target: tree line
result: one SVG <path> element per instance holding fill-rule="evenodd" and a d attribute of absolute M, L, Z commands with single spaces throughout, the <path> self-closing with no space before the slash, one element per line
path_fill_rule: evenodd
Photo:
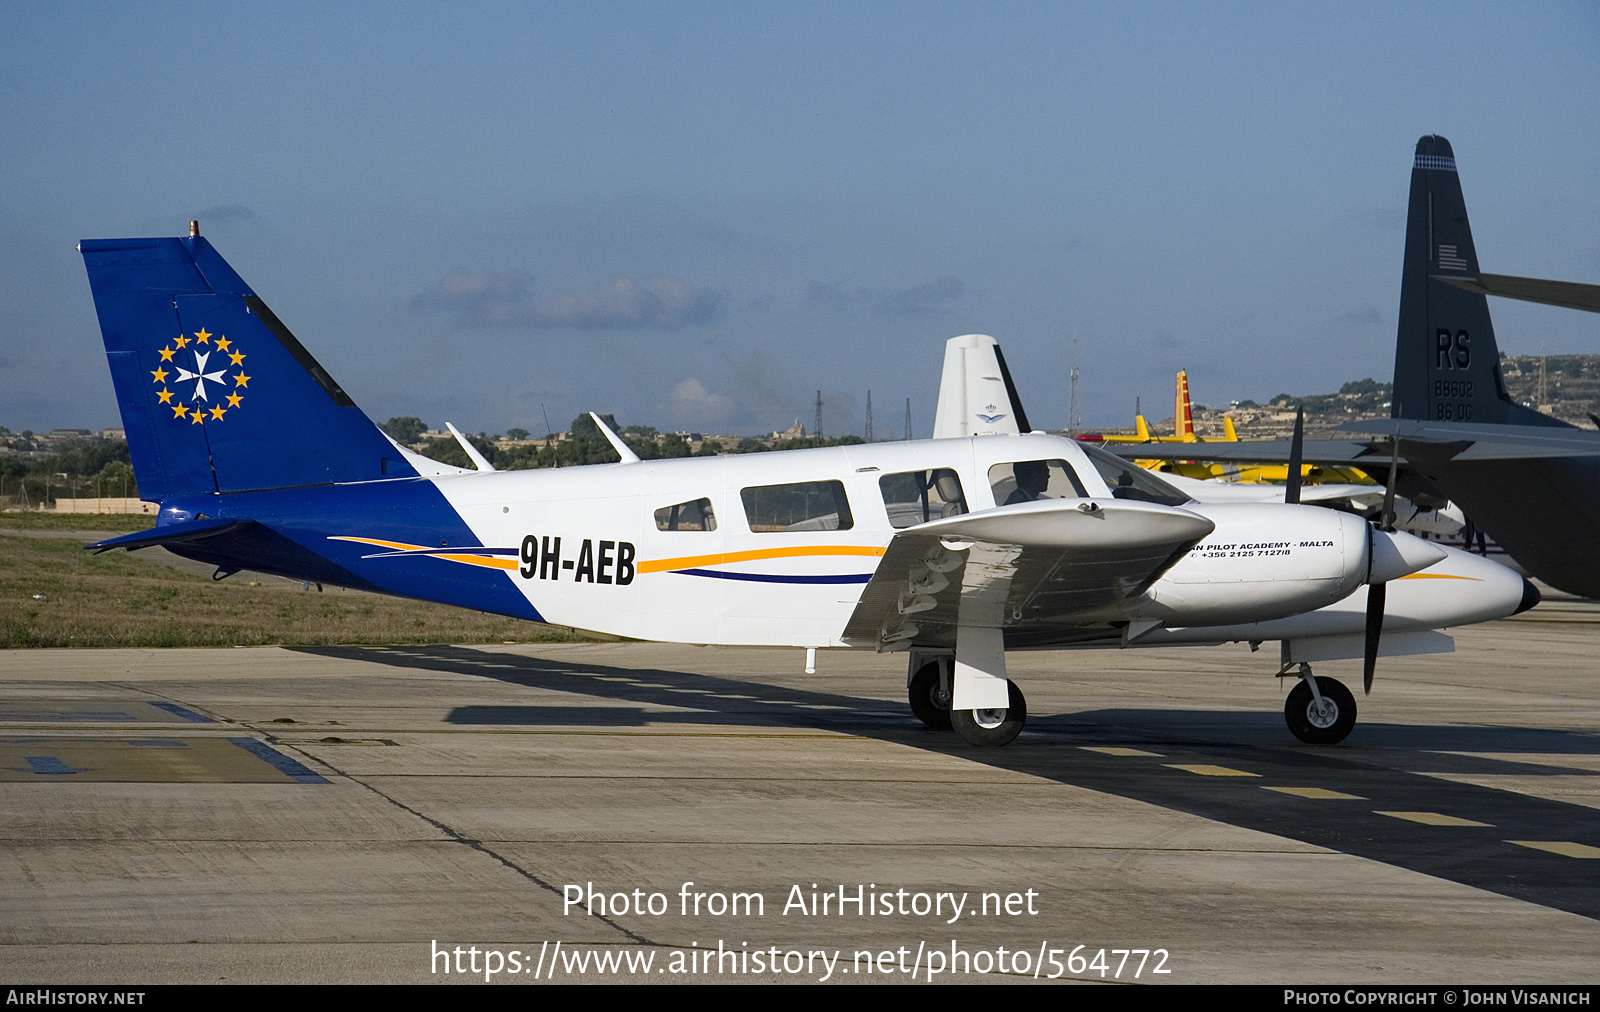
<path fill-rule="evenodd" d="M 126 441 L 90 437 L 71 439 L 56 443 L 49 454 L 32 456 L 46 445 L 28 429 L 16 434 L 0 425 L 0 443 L 19 453 L 0 455 L 0 498 L 35 505 L 59 498 L 102 497 L 137 497 L 138 489 Z"/>

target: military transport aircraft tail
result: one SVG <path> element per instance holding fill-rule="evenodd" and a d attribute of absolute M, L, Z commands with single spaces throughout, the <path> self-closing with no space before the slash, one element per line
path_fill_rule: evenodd
<path fill-rule="evenodd" d="M 372 422 L 202 236 L 85 241 L 81 243 L 139 487 L 144 498 L 156 501 L 189 494 L 222 493 L 414 476 L 418 473 L 406 457 Z"/>
<path fill-rule="evenodd" d="M 1412 173 L 1395 365 L 1391 416 L 1398 419 L 1570 427 L 1566 423 L 1515 403 L 1508 395 L 1500 372 L 1499 355 L 1485 294 L 1457 287 L 1454 282 L 1476 280 L 1478 263 L 1452 148 L 1445 138 L 1430 134 L 1418 140 Z"/>

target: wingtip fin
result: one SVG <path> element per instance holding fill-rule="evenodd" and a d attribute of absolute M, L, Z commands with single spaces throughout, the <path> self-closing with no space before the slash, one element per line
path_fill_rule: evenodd
<path fill-rule="evenodd" d="M 595 412 L 588 413 L 600 431 L 619 454 L 622 464 L 640 463 L 641 459 L 626 444 Z"/>
<path fill-rule="evenodd" d="M 453 424 L 447 421 L 446 426 L 475 466 L 476 470 L 484 473 L 497 471 L 495 467 L 471 443 Z"/>

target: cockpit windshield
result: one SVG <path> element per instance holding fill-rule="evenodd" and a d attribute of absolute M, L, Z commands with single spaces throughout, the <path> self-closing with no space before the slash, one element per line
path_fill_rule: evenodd
<path fill-rule="evenodd" d="M 1163 481 L 1150 472 L 1110 452 L 1091 445 L 1079 444 L 1109 488 L 1114 498 L 1149 502 L 1170 506 L 1180 506 L 1191 501 L 1191 497 Z"/>

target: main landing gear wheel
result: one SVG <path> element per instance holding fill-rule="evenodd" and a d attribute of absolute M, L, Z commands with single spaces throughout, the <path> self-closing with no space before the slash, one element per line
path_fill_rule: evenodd
<path fill-rule="evenodd" d="M 986 747 L 996 747 L 1006 745 L 1016 738 L 1025 725 L 1027 716 L 1025 698 L 1015 683 L 1008 680 L 1009 706 L 1005 709 L 949 710 L 950 723 L 959 736 L 972 745 Z"/>
<path fill-rule="evenodd" d="M 1303 679 L 1289 692 L 1285 706 L 1285 717 L 1289 728 L 1296 737 L 1307 744 L 1328 745 L 1339 743 L 1350 733 L 1356 722 L 1357 710 L 1353 694 L 1340 682 L 1331 678 L 1318 676 L 1316 680 L 1318 691 L 1322 697 L 1323 705 L 1320 709 L 1309 687 Z"/>
<path fill-rule="evenodd" d="M 950 706 L 950 689 L 947 684 L 942 690 L 940 683 L 940 666 L 938 662 L 932 662 L 923 666 L 913 675 L 908 690 L 910 707 L 916 717 L 929 727 L 937 729 L 948 729 L 952 726 Z"/>

